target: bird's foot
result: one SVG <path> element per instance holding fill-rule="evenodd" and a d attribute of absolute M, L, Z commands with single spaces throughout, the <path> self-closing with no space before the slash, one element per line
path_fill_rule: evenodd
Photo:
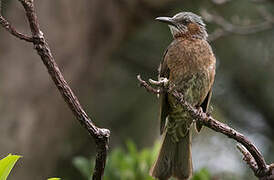
<path fill-rule="evenodd" d="M 204 112 L 202 108 L 203 107 L 197 107 L 197 112 L 198 110 L 197 114 L 202 117 L 204 117 L 208 114 L 204 113 Z"/>
<path fill-rule="evenodd" d="M 154 84 L 152 85 L 167 87 L 168 86 L 169 80 L 166 78 L 160 77 L 158 80 L 158 81 L 151 79 L 149 79 L 150 84 Z"/>
<path fill-rule="evenodd" d="M 162 90 L 168 87 L 169 80 L 166 78 L 162 78 L 161 76 L 158 80 L 158 81 L 151 79 L 149 79 L 149 83 L 151 84 L 159 87 L 157 95 L 157 98 L 161 97 L 160 96 L 161 90 Z"/>

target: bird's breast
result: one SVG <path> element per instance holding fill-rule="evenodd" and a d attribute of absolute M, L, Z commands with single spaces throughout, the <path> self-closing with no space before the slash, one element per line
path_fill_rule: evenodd
<path fill-rule="evenodd" d="M 164 60 L 167 61 L 168 68 L 170 69 L 169 79 L 170 81 L 170 85 L 175 87 L 175 89 L 181 92 L 185 95 L 187 101 L 194 104 L 199 104 L 205 97 L 210 89 L 212 85 L 215 73 L 215 58 L 211 49 L 210 45 L 204 40 L 194 39 L 196 40 L 175 40 L 169 49 L 166 55 Z"/>

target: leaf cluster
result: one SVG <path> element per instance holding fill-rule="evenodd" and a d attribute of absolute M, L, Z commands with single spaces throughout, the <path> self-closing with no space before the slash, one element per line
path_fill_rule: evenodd
<path fill-rule="evenodd" d="M 126 150 L 119 148 L 114 149 L 109 155 L 108 158 L 105 171 L 104 180 L 155 180 L 149 175 L 149 171 L 155 160 L 157 156 L 158 151 L 160 147 L 160 142 L 155 143 L 153 147 L 149 148 L 145 148 L 138 151 L 137 147 L 133 141 L 126 141 Z M 85 179 L 89 179 L 93 173 L 92 169 L 94 168 L 95 162 L 94 158 L 90 159 L 83 157 L 76 157 L 73 161 L 74 166 L 79 170 Z M 210 180 L 211 178 L 209 172 L 205 169 L 201 169 L 200 171 L 194 174 L 192 180 Z"/>

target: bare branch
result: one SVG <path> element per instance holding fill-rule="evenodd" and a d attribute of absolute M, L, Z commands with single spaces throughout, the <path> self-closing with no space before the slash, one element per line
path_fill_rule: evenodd
<path fill-rule="evenodd" d="M 257 10 L 260 15 L 267 21 L 272 22 L 274 22 L 274 18 L 271 13 L 268 12 L 265 8 L 266 7 L 258 7 Z"/>
<path fill-rule="evenodd" d="M 54 82 L 56 86 L 71 110 L 80 123 L 89 133 L 95 140 L 97 150 L 96 161 L 93 177 L 93 180 L 101 180 L 103 176 L 106 161 L 110 132 L 108 129 L 98 128 L 93 122 L 93 121 L 86 113 L 83 109 L 77 97 L 76 97 L 66 81 L 65 80 L 58 66 L 55 61 L 54 57 L 52 56 L 50 48 L 44 37 L 43 33 L 40 29 L 36 13 L 34 7 L 33 0 L 19 0 L 23 6 L 27 17 L 32 35 L 32 37 L 28 37 L 17 32 L 14 28 L 10 26 L 8 22 L 1 16 L 1 25 L 13 35 L 21 39 L 23 39 L 34 44 L 34 47 L 47 69 L 49 74 Z"/>
<path fill-rule="evenodd" d="M 140 84 L 140 86 L 145 88 L 147 91 L 157 95 L 162 92 L 161 91 L 160 89 L 156 89 L 150 86 L 146 81 L 142 80 L 140 75 L 137 75 L 137 79 L 139 80 Z"/>
<path fill-rule="evenodd" d="M 230 1 L 231 0 L 211 0 L 213 3 L 219 5 L 224 4 Z"/>
<path fill-rule="evenodd" d="M 274 28 L 274 18 L 272 17 L 270 17 L 269 13 L 267 17 L 265 12 L 264 16 L 265 21 L 258 24 L 255 24 L 243 26 L 237 26 L 225 20 L 222 16 L 215 14 L 211 14 L 205 10 L 204 9 L 201 13 L 204 19 L 208 22 L 214 23 L 220 26 L 220 28 L 218 28 L 210 35 L 208 39 L 209 41 L 213 41 L 221 37 L 222 37 L 226 36 L 230 34 L 245 35 L 253 34 L 259 32 L 260 32 Z"/>
<path fill-rule="evenodd" d="M 237 147 L 239 150 L 243 155 L 244 156 L 243 159 L 249 166 L 253 171 L 253 172 L 257 172 L 258 168 L 257 163 L 256 163 L 254 158 L 252 156 L 246 149 L 245 147 L 240 144 L 237 144 Z"/>
<path fill-rule="evenodd" d="M 28 42 L 33 42 L 33 41 L 32 37 L 30 37 L 19 32 L 17 32 L 15 28 L 11 25 L 10 24 L 0 13 L 0 25 L 4 28 L 14 36 L 22 40 L 24 40 Z"/>
<path fill-rule="evenodd" d="M 32 42 L 33 41 L 32 37 L 30 37 L 19 32 L 2 16 L 2 0 L 0 0 L 0 25 L 14 36 L 22 40 L 24 40 L 28 42 Z"/>
<path fill-rule="evenodd" d="M 182 107 L 188 111 L 195 121 L 199 121 L 199 123 L 215 131 L 223 134 L 230 138 L 234 139 L 245 147 L 247 151 L 243 150 L 242 148 L 240 149 L 244 155 L 246 160 L 245 161 L 250 165 L 253 160 L 257 164 L 255 165 L 252 164 L 251 170 L 252 169 L 254 173 L 258 178 L 267 177 L 274 174 L 271 174 L 269 167 L 266 163 L 263 156 L 262 155 L 254 144 L 250 141 L 242 134 L 233 129 L 225 124 L 222 123 L 214 119 L 214 118 L 198 109 L 195 108 L 185 101 L 182 94 L 172 90 L 167 90 L 181 105 Z M 156 94 L 157 90 L 151 86 L 145 81 L 141 79 L 140 74 L 138 77 L 141 86 L 143 87 L 149 92 Z"/>

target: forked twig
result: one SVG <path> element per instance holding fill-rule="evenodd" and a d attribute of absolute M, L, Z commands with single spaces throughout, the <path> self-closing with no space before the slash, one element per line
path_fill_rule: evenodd
<path fill-rule="evenodd" d="M 25 41 L 33 43 L 34 47 L 47 69 L 49 74 L 54 82 L 56 86 L 71 110 L 80 123 L 89 133 L 95 140 L 97 152 L 96 158 L 96 162 L 93 175 L 93 180 L 101 180 L 103 176 L 106 161 L 110 131 L 107 129 L 99 128 L 94 124 L 92 119 L 88 116 L 82 107 L 77 97 L 76 97 L 66 81 L 65 80 L 58 66 L 55 61 L 54 57 L 52 56 L 50 48 L 40 28 L 36 13 L 34 8 L 34 4 L 33 0 L 19 0 L 23 6 L 28 20 L 32 36 L 30 37 L 18 32 L 15 28 L 11 26 L 9 22 L 0 14 L 0 25 L 3 27 L 14 36 Z"/>

